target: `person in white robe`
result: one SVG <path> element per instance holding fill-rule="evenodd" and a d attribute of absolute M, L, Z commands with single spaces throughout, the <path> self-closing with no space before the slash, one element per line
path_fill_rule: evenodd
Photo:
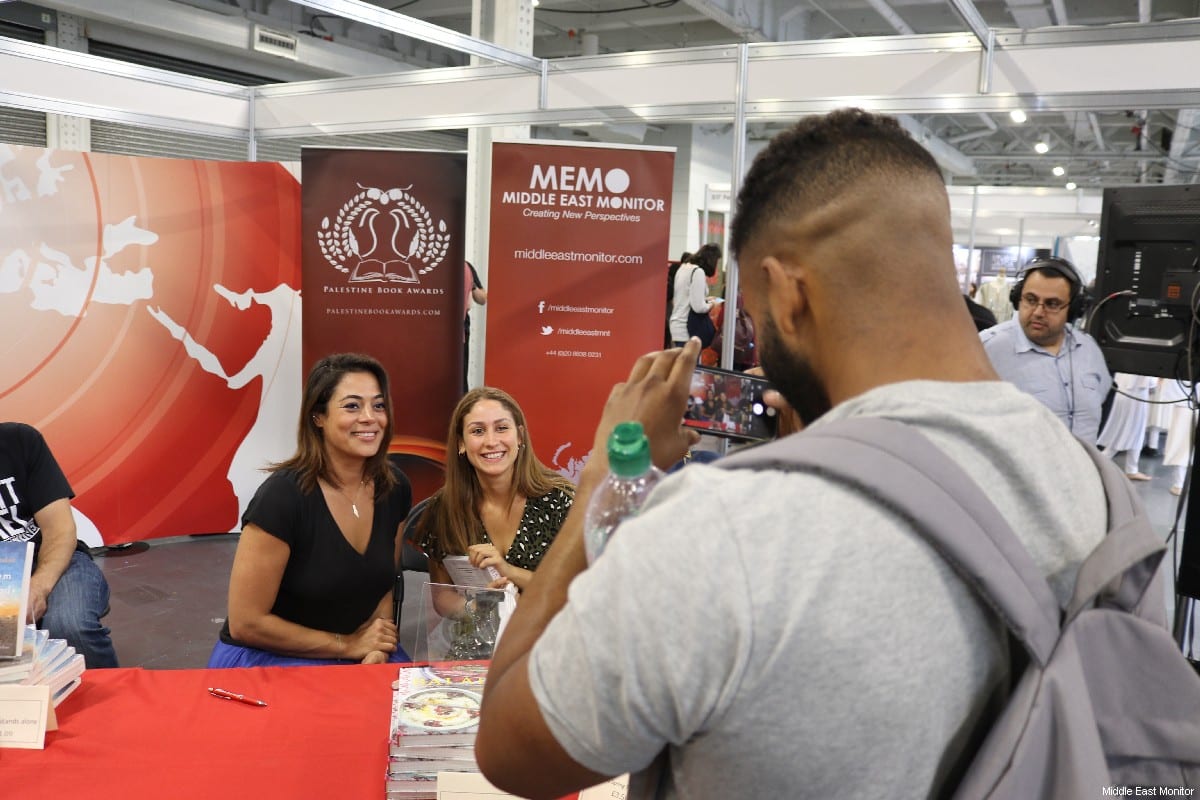
<path fill-rule="evenodd" d="M 976 301 L 991 311 L 995 316 L 998 323 L 1006 321 L 1013 316 L 1014 310 L 1010 296 L 1012 283 L 1007 280 L 1005 268 L 1000 268 L 995 276 L 984 282 L 978 287 Z"/>
<path fill-rule="evenodd" d="M 1130 480 L 1149 481 L 1152 477 L 1141 472 L 1139 466 L 1140 455 L 1145 439 L 1149 408 L 1148 400 L 1151 390 L 1156 386 L 1156 378 L 1117 372 L 1115 376 L 1118 393 L 1114 399 L 1110 413 L 1099 435 L 1097 445 L 1112 454 L 1114 458 L 1124 452 L 1124 471 Z"/>
<path fill-rule="evenodd" d="M 1193 435 L 1197 422 L 1197 413 L 1188 401 L 1192 392 L 1190 385 L 1176 380 L 1165 380 L 1159 392 L 1160 399 L 1170 401 L 1180 401 L 1164 407 L 1170 409 L 1166 427 L 1167 435 L 1163 453 L 1163 465 L 1172 468 L 1170 492 L 1177 496 L 1182 493 L 1194 450 Z"/>

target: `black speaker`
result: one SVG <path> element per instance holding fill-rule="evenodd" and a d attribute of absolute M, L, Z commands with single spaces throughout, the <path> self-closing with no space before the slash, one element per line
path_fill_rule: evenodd
<path fill-rule="evenodd" d="M 1067 323 L 1073 322 L 1081 316 L 1084 310 L 1085 302 L 1082 280 L 1073 266 L 1065 259 L 1053 256 L 1037 256 L 1023 267 L 1010 291 L 1010 301 L 1015 311 L 1019 310 L 1024 284 L 1029 273 L 1035 271 L 1045 271 L 1052 272 L 1066 279 L 1070 285 L 1070 297 L 1067 313 Z"/>

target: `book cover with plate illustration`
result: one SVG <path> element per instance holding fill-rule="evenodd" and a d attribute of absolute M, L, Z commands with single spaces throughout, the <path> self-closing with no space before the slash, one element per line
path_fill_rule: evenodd
<path fill-rule="evenodd" d="M 402 666 L 393 687 L 390 740 L 393 752 L 400 748 L 430 746 L 437 747 L 471 745 L 474 741 L 487 668 L 486 664 L 464 662 L 452 664 L 423 664 Z"/>

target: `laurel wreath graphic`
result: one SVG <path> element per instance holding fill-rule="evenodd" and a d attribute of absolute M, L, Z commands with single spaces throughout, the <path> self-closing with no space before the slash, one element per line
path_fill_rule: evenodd
<path fill-rule="evenodd" d="M 418 270 L 418 275 L 424 275 L 436 268 L 444 259 L 448 251 L 450 237 L 444 220 L 439 220 L 435 226 L 428 209 L 404 189 L 394 188 L 386 191 L 376 188 L 361 187 L 361 191 L 349 199 L 339 211 L 332 226 L 328 217 L 322 219 L 321 228 L 316 234 L 318 245 L 323 256 L 329 264 L 342 273 L 351 272 L 345 263 L 362 251 L 353 231 L 355 221 L 374 205 L 386 206 L 393 202 L 397 210 L 413 223 L 416 229 L 410 255 L 420 258 L 426 264 Z"/>

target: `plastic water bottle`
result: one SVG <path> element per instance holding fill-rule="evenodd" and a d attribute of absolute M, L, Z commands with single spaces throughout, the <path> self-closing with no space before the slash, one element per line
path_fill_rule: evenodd
<path fill-rule="evenodd" d="M 627 517 L 635 515 L 652 489 L 665 475 L 651 463 L 649 442 L 640 422 L 624 422 L 617 425 L 608 440 L 607 449 L 610 473 L 591 498 L 585 514 L 585 549 L 589 565 L 598 558 L 618 525 Z"/>

